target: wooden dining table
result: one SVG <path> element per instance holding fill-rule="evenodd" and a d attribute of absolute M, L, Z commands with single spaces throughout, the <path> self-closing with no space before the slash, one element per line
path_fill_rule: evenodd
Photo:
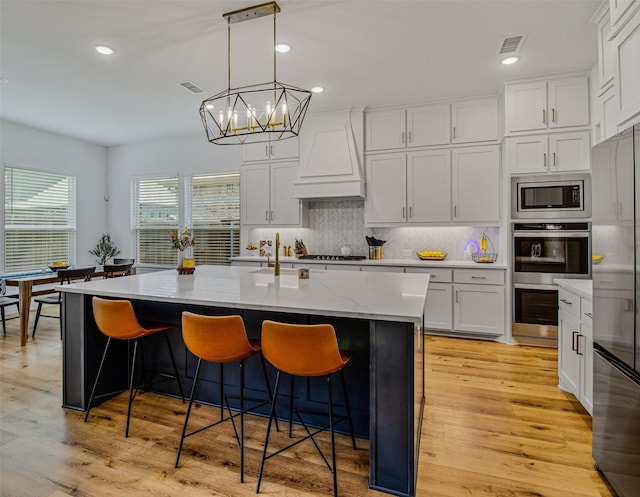
<path fill-rule="evenodd" d="M 32 297 L 56 292 L 53 284 L 61 282 L 56 272 L 35 272 L 31 274 L 22 274 L 5 278 L 7 286 L 17 286 L 19 294 L 19 306 L 20 338 L 21 346 L 26 346 L 28 338 L 29 320 L 29 315 Z M 104 277 L 105 273 L 102 269 L 102 266 L 98 266 L 92 277 Z M 135 274 L 135 268 L 132 268 L 130 274 Z M 45 289 L 36 287 L 48 285 Z"/>

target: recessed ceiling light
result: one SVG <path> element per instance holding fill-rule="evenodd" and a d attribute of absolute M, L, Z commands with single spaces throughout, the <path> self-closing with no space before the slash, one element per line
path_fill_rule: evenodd
<path fill-rule="evenodd" d="M 111 55 L 115 52 L 114 51 L 111 47 L 104 45 L 97 45 L 93 47 L 95 51 L 103 55 Z"/>
<path fill-rule="evenodd" d="M 512 57 L 508 57 L 502 60 L 501 63 L 505 65 L 509 65 L 513 64 L 519 60 L 519 57 L 513 56 Z"/>
<path fill-rule="evenodd" d="M 284 43 L 280 43 L 275 46 L 275 50 L 280 53 L 288 53 L 290 50 L 291 52 L 291 46 L 288 44 Z"/>
<path fill-rule="evenodd" d="M 314 93 L 322 93 L 324 91 L 324 87 L 320 86 L 315 86 L 311 88 L 311 91 Z"/>

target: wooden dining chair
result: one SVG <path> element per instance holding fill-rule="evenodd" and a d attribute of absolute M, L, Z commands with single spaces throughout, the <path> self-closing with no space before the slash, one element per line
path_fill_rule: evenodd
<path fill-rule="evenodd" d="M 60 336 L 62 340 L 61 314 L 60 309 L 57 315 L 51 315 L 41 314 L 43 304 L 55 305 L 61 308 L 62 298 L 60 291 L 54 294 L 50 294 L 34 298 L 34 302 L 38 303 L 34 325 L 31 338 L 35 337 L 37 327 L 40 317 L 46 317 L 55 318 L 60 321 Z M 57 271 L 57 275 L 60 280 L 60 285 L 69 284 L 74 280 L 90 281 L 95 271 L 95 266 L 87 266 L 74 268 L 60 269 Z"/>

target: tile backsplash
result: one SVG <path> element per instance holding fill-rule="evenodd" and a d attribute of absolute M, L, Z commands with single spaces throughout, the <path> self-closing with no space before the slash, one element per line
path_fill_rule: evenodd
<path fill-rule="evenodd" d="M 295 239 L 302 239 L 310 254 L 339 255 L 342 245 L 351 245 L 353 255 L 368 255 L 368 247 L 364 236 L 372 236 L 387 241 L 383 248 L 383 258 L 393 259 L 410 258 L 415 259 L 416 250 L 440 250 L 448 253 L 448 259 L 461 260 L 465 258 L 465 248 L 469 243 L 478 245 L 483 233 L 490 239 L 496 252 L 500 254 L 498 227 L 460 227 L 456 226 L 428 227 L 365 228 L 364 203 L 362 199 L 337 200 L 311 200 L 308 205 L 309 213 L 309 228 L 259 228 L 249 229 L 243 242 L 244 246 L 250 242 L 257 244 L 260 239 L 274 239 L 276 231 L 280 233 L 281 245 L 294 245 Z M 242 255 L 248 255 L 244 249 Z"/>

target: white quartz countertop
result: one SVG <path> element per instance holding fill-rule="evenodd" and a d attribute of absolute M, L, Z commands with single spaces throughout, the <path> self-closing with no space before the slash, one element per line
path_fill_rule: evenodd
<path fill-rule="evenodd" d="M 332 260 L 299 259 L 294 257 L 280 257 L 280 263 L 292 263 L 312 267 L 313 264 L 332 264 L 341 265 L 380 266 L 423 267 L 427 268 L 431 267 L 462 268 L 491 269 L 499 269 L 503 270 L 507 268 L 506 264 L 499 261 L 494 263 L 476 263 L 471 260 L 452 260 L 446 259 L 443 261 L 424 261 L 417 259 L 393 259 L 371 260 L 370 259 L 337 261 Z M 267 257 L 243 256 L 230 258 L 231 261 L 263 263 L 267 262 Z M 271 262 L 275 261 L 273 257 L 269 261 Z"/>
<path fill-rule="evenodd" d="M 582 279 L 559 279 L 557 278 L 552 281 L 560 287 L 570 291 L 584 298 L 592 299 L 592 280 Z"/>
<path fill-rule="evenodd" d="M 401 273 L 333 271 L 310 269 L 310 279 L 298 279 L 296 269 L 281 269 L 280 277 L 275 277 L 272 268 L 263 268 L 223 266 L 198 266 L 193 275 L 179 275 L 175 269 L 111 279 L 93 280 L 89 282 L 60 286 L 55 289 L 65 292 L 164 302 L 219 306 L 231 308 L 263 310 L 390 321 L 413 322 L 418 326 L 422 324 L 429 278 L 428 273 L 410 274 Z"/>

